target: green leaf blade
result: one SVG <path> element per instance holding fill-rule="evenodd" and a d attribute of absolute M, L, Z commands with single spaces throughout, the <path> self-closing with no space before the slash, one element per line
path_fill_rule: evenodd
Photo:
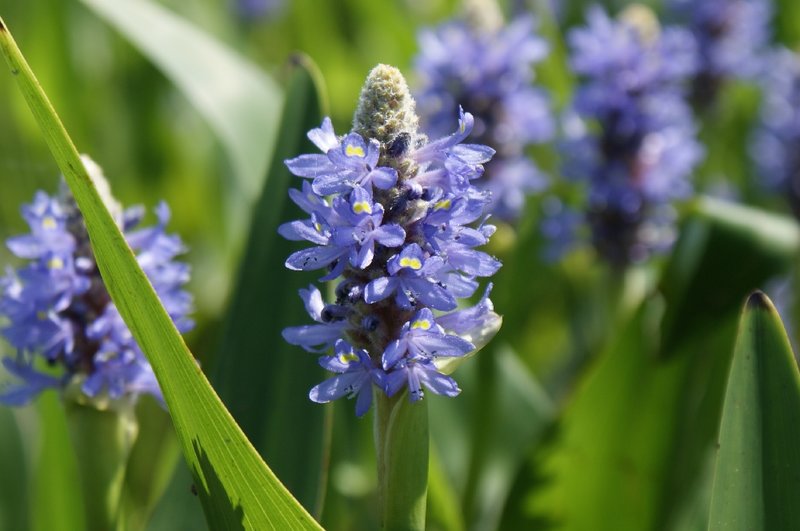
<path fill-rule="evenodd" d="M 718 454 L 711 505 L 709 530 L 793 530 L 800 521 L 800 506 L 796 503 L 800 490 L 800 376 L 785 330 L 775 308 L 763 293 L 755 292 L 749 298 L 743 313 L 728 384 L 720 429 Z"/>
<path fill-rule="evenodd" d="M 97 191 L 64 127 L 2 20 L 0 18 L 0 46 L 53 155 L 62 171 L 84 218 L 98 265 L 105 284 L 117 308 L 154 369 L 169 409 L 186 458 L 195 477 L 196 485 L 210 525 L 215 529 L 319 529 L 318 525 L 277 479 L 246 438 L 220 400 L 190 353 Z"/>

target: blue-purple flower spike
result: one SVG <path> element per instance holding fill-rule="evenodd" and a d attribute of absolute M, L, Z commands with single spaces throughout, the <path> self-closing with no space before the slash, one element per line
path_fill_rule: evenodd
<path fill-rule="evenodd" d="M 766 185 L 787 198 L 795 216 L 800 220 L 800 54 L 780 47 L 771 54 L 762 80 L 763 96 L 759 122 L 752 140 L 751 152 L 759 171 L 760 176 Z"/>
<path fill-rule="evenodd" d="M 18 379 L 0 389 L 0 403 L 22 406 L 47 388 L 70 389 L 98 403 L 108 399 L 134 398 L 144 392 L 163 400 L 153 371 L 109 297 L 94 260 L 85 226 L 74 201 L 65 186 L 62 192 L 53 197 L 38 191 L 32 203 L 23 207 L 21 211 L 32 232 L 8 239 L 7 245 L 13 254 L 30 262 L 16 270 L 9 268 L 0 281 L 0 320 L 6 322 L 0 332 L 17 354 L 3 359 L 3 366 Z M 112 198 L 100 168 L 85 156 L 84 163 L 125 235 L 140 264 L 179 330 L 185 332 L 194 326 L 188 316 L 192 310 L 192 298 L 183 288 L 189 277 L 188 265 L 173 260 L 186 249 L 179 238 L 164 231 L 170 216 L 169 208 L 163 203 L 156 208 L 158 225 L 147 228 L 137 228 L 144 214 L 143 208 L 121 209 Z"/>
<path fill-rule="evenodd" d="M 770 38 L 770 22 L 772 7 L 769 0 L 671 0 L 666 4 L 674 16 L 686 25 L 695 39 L 698 67 L 692 83 L 692 101 L 701 108 L 713 102 L 722 83 L 729 79 L 751 79 L 759 74 L 762 60 Z"/>
<path fill-rule="evenodd" d="M 420 82 L 417 98 L 425 130 L 434 136 L 451 131 L 460 105 L 474 113 L 474 127 L 472 137 L 476 142 L 497 147 L 498 153 L 486 166 L 486 174 L 476 186 L 493 194 L 489 209 L 493 215 L 512 220 L 518 216 L 528 194 L 543 190 L 547 178 L 526 153 L 528 147 L 551 140 L 555 132 L 547 95 L 534 84 L 533 66 L 547 56 L 548 44 L 536 34 L 536 24 L 531 16 L 523 16 L 506 25 L 494 0 L 469 1 L 463 19 L 448 22 L 438 27 L 421 31 L 419 38 L 419 54 L 415 60 Z"/>
<path fill-rule="evenodd" d="M 574 241 L 583 223 L 588 225 L 592 244 L 600 256 L 617 268 L 643 261 L 652 254 L 669 248 L 675 238 L 673 201 L 687 197 L 693 188 L 688 177 L 704 153 L 696 138 L 690 110 L 684 98 L 684 83 L 695 70 L 694 41 L 686 31 L 673 28 L 659 28 L 656 23 L 646 24 L 638 14 L 618 21 L 611 19 L 600 7 L 588 11 L 588 26 L 570 31 L 571 63 L 582 80 L 574 99 L 572 113 L 565 122 L 565 175 L 587 185 L 586 205 L 580 214 L 567 208 L 553 208 L 543 227 L 556 247 L 565 247 L 565 241 Z"/>
<path fill-rule="evenodd" d="M 410 401 L 422 399 L 424 390 L 453 397 L 460 391 L 454 380 L 442 372 L 445 360 L 464 357 L 483 345 L 499 327 L 500 317 L 495 314 L 487 292 L 477 305 L 457 311 L 458 299 L 472 296 L 478 287 L 478 278 L 492 276 L 501 265 L 496 259 L 474 248 L 485 244 L 495 228 L 485 223 L 483 211 L 490 201 L 489 194 L 472 186 L 495 151 L 483 145 L 463 143 L 473 129 L 473 116 L 461 110 L 456 131 L 432 142 L 418 132 L 415 104 L 398 69 L 381 64 L 371 71 L 363 88 L 351 133 L 336 137 L 329 118 L 307 135 L 323 153 L 304 155 L 285 161 L 292 173 L 303 178 L 302 191 L 292 190 L 289 196 L 310 218 L 286 223 L 278 230 L 285 238 L 314 244 L 291 255 L 285 265 L 292 270 L 324 270 L 322 280 L 338 280 L 335 303 L 324 304 L 320 291 L 313 286 L 299 292 L 315 324 L 287 328 L 283 334 L 288 342 L 313 352 L 335 351 L 320 358 L 320 365 L 337 374 L 311 389 L 310 399 L 321 404 L 343 396 L 356 397 L 356 414 L 361 417 L 370 407 L 374 389 L 391 396 L 408 387 Z"/>

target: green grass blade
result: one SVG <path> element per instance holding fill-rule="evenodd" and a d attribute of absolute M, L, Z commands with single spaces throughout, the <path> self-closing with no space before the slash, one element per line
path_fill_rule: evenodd
<path fill-rule="evenodd" d="M 247 198 L 257 195 L 266 170 L 270 154 L 269 150 L 277 133 L 276 125 L 282 96 L 279 87 L 271 78 L 211 36 L 157 4 L 146 0 L 133 0 L 122 2 L 111 0 L 82 0 L 90 9 L 120 32 L 166 75 L 177 86 L 209 124 L 224 146 Z"/>
<path fill-rule="evenodd" d="M 198 492 L 211 529 L 316 529 L 318 525 L 277 479 L 245 437 L 208 382 L 178 333 L 98 193 L 64 127 L 4 24 L 0 18 L 0 45 L 24 96 L 83 214 L 99 269 L 112 298 L 138 343 L 147 356 L 159 381 L 186 458 L 194 475 Z"/>
<path fill-rule="evenodd" d="M 755 292 L 749 297 L 743 313 L 726 392 L 719 437 L 719 446 L 710 513 L 709 530 L 776 531 L 796 529 L 800 518 L 800 428 L 800 375 L 785 331 L 775 308 L 763 293 Z"/>
<path fill-rule="evenodd" d="M 318 275 L 312 272 L 303 274 L 285 269 L 284 260 L 298 245 L 283 238 L 276 232 L 280 223 L 304 217 L 302 211 L 288 200 L 288 188 L 299 187 L 300 179 L 292 176 L 284 164 L 284 159 L 317 150 L 306 137 L 307 131 L 320 125 L 323 105 L 321 79 L 309 59 L 298 55 L 289 81 L 278 141 L 267 181 L 255 208 L 246 249 L 239 269 L 238 284 L 225 320 L 222 344 L 212 378 L 221 397 L 248 437 L 284 483 L 306 507 L 319 515 L 324 487 L 323 455 L 329 435 L 324 430 L 325 408 L 308 400 L 308 390 L 325 377 L 317 362 L 317 357 L 285 342 L 280 333 L 284 328 L 308 323 L 309 318 L 297 290 L 307 287 Z"/>

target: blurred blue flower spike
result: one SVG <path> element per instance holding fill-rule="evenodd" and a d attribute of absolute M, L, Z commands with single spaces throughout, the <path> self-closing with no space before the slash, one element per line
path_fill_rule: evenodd
<path fill-rule="evenodd" d="M 565 120 L 565 175 L 587 186 L 582 224 L 574 211 L 568 208 L 553 209 L 553 214 L 543 226 L 546 234 L 562 249 L 575 242 L 584 223 L 588 226 L 591 242 L 600 256 L 618 268 L 645 260 L 654 253 L 669 249 L 675 238 L 673 201 L 687 197 L 692 193 L 691 172 L 703 155 L 684 93 L 685 82 L 696 70 L 694 41 L 688 32 L 675 28 L 660 28 L 651 13 L 639 7 L 624 13 L 620 20 L 612 20 L 600 7 L 588 11 L 588 26 L 573 30 L 569 35 L 572 66 L 581 79 L 571 110 Z"/>
<path fill-rule="evenodd" d="M 424 390 L 453 397 L 460 391 L 454 380 L 440 371 L 437 364 L 443 358 L 462 358 L 477 349 L 466 333 L 477 327 L 496 332 L 500 320 L 486 296 L 470 310 L 457 310 L 457 299 L 472 296 L 478 286 L 477 278 L 492 276 L 501 265 L 496 259 L 474 248 L 485 244 L 495 229 L 486 223 L 482 213 L 490 201 L 488 193 L 476 189 L 471 182 L 483 174 L 483 166 L 495 152 L 484 145 L 462 143 L 475 127 L 472 115 L 461 110 L 457 131 L 432 142 L 419 133 L 413 99 L 401 74 L 394 68 L 381 64 L 371 71 L 362 92 L 352 132 L 337 138 L 328 119 L 307 135 L 324 154 L 302 155 L 285 162 L 294 175 L 308 179 L 302 183 L 302 191 L 291 191 L 291 199 L 311 217 L 282 225 L 279 232 L 288 239 L 311 242 L 315 246 L 292 253 L 285 265 L 292 270 L 326 270 L 321 280 L 339 280 L 335 303 L 325 304 L 319 291 L 313 285 L 300 293 L 315 324 L 287 328 L 283 337 L 291 343 L 316 352 L 335 346 L 334 355 L 320 357 L 320 364 L 337 375 L 313 388 L 309 398 L 322 403 L 344 396 L 357 397 L 356 414 L 361 416 L 370 408 L 373 387 L 391 397 L 408 386 L 410 401 L 423 399 Z M 484 345 L 490 333 L 479 337 Z M 433 311 L 453 313 L 436 316 Z"/>
<path fill-rule="evenodd" d="M 800 218 L 800 156 L 798 150 L 800 143 L 800 69 L 800 56 L 790 50 L 781 48 L 773 52 L 769 59 L 762 79 L 763 89 L 763 98 L 759 121 L 751 142 L 751 151 L 761 177 L 766 185 L 786 197 L 796 217 Z"/>
<path fill-rule="evenodd" d="M 464 19 L 450 21 L 436 28 L 423 30 L 419 36 L 419 54 L 415 61 L 421 84 L 417 95 L 421 116 L 427 132 L 438 137 L 452 129 L 458 108 L 462 106 L 474 115 L 473 140 L 495 147 L 498 151 L 494 158 L 487 162 L 485 177 L 475 186 L 492 192 L 489 210 L 495 215 L 511 221 L 518 216 L 528 194 L 539 191 L 546 185 L 546 176 L 525 153 L 528 147 L 552 140 L 555 129 L 546 92 L 535 86 L 533 67 L 548 55 L 548 44 L 536 34 L 536 23 L 531 16 L 522 16 L 508 24 L 504 23 L 499 9 L 493 1 L 479 0 L 468 2 Z"/>
<path fill-rule="evenodd" d="M 153 371 L 123 321 L 105 288 L 93 256 L 85 225 L 68 190 L 65 185 L 59 194 L 51 197 L 40 190 L 32 203 L 22 208 L 22 213 L 31 230 L 30 234 L 9 238 L 7 245 L 14 255 L 30 262 L 18 269 L 9 268 L 0 281 L 0 316 L 7 322 L 1 333 L 17 352 L 16 356 L 3 358 L 5 368 L 18 379 L 0 390 L 0 403 L 22 406 L 47 388 L 68 389 L 74 398 L 103 407 L 111 400 L 133 398 L 145 392 L 163 400 Z M 137 228 L 144 214 L 143 208 L 122 209 L 113 198 L 100 168 L 85 155 L 82 160 L 123 231 L 129 244 L 179 330 L 185 332 L 192 328 L 193 323 L 187 316 L 192 310 L 192 298 L 182 288 L 189 278 L 189 267 L 173 259 L 186 249 L 178 237 L 164 233 L 171 213 L 164 202 L 155 209 L 159 224 L 148 228 Z"/>
<path fill-rule="evenodd" d="M 698 68 L 693 80 L 692 93 L 693 102 L 699 106 L 707 106 L 713 102 L 722 83 L 729 79 L 751 79 L 759 74 L 760 67 L 771 36 L 770 23 L 773 9 L 769 0 L 670 0 L 667 5 L 676 17 L 682 21 L 691 32 L 696 42 L 696 51 L 698 59 Z"/>

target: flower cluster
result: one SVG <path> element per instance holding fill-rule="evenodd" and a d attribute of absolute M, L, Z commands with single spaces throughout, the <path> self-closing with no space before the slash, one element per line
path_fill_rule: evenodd
<path fill-rule="evenodd" d="M 0 318 L 6 322 L 1 331 L 7 341 L 16 351 L 16 356 L 3 358 L 4 367 L 19 379 L 0 391 L 0 403 L 17 406 L 27 403 L 45 389 L 74 387 L 90 398 L 106 397 L 111 399 L 148 393 L 161 399 L 161 393 L 152 369 L 121 318 L 104 285 L 93 256 L 85 226 L 74 200 L 65 186 L 59 195 L 53 197 L 38 191 L 32 203 L 23 207 L 22 213 L 32 232 L 8 239 L 7 245 L 13 254 L 30 262 L 16 270 L 10 268 L 0 280 Z M 164 232 L 170 215 L 168 207 L 162 203 L 156 209 L 158 225 L 147 228 L 137 228 L 145 212 L 141 207 L 121 211 L 106 193 L 107 201 L 138 260 L 179 330 L 188 331 L 194 325 L 187 317 L 192 308 L 192 297 L 181 288 L 189 279 L 189 266 L 173 260 L 185 250 L 179 238 Z M 83 163 L 101 190 L 105 181 L 100 169 L 85 156 Z"/>
<path fill-rule="evenodd" d="M 477 142 L 497 147 L 498 153 L 486 166 L 486 174 L 479 187 L 492 193 L 491 213 L 507 219 L 517 217 L 524 204 L 526 194 L 541 190 L 546 182 L 545 176 L 525 152 L 530 146 L 551 140 L 554 134 L 554 122 L 550 113 L 548 99 L 544 92 L 534 86 L 533 66 L 547 55 L 548 47 L 545 41 L 536 35 L 534 20 L 528 15 L 504 26 L 500 14 L 486 13 L 485 9 L 468 13 L 464 20 L 451 21 L 435 28 L 422 31 L 419 36 L 420 52 L 415 62 L 421 83 L 417 98 L 423 123 L 431 134 L 440 135 L 452 129 L 457 110 L 462 106 L 475 114 L 473 137 Z"/>
<path fill-rule="evenodd" d="M 786 195 L 795 215 L 800 218 L 800 56 L 788 49 L 778 49 L 770 56 L 769 68 L 763 81 L 763 99 L 759 123 L 753 138 L 751 150 L 760 173 L 768 186 Z"/>
<path fill-rule="evenodd" d="M 772 12 L 769 0 L 670 0 L 668 6 L 676 17 L 685 23 L 695 39 L 698 62 L 698 68 L 693 81 L 693 101 L 703 107 L 713 101 L 721 83 L 726 79 L 751 78 L 759 73 L 759 64 L 770 37 L 769 23 Z"/>
<path fill-rule="evenodd" d="M 356 413 L 362 415 L 370 408 L 374 386 L 391 396 L 407 387 L 411 401 L 421 400 L 424 390 L 453 397 L 460 391 L 454 380 L 439 370 L 443 359 L 462 357 L 474 351 L 488 330 L 497 328 L 499 321 L 486 294 L 476 307 L 456 311 L 458 298 L 471 297 L 478 287 L 477 278 L 494 275 L 501 263 L 475 247 L 485 244 L 495 229 L 481 218 L 489 197 L 470 183 L 482 174 L 482 166 L 495 152 L 486 146 L 462 143 L 474 128 L 471 114 L 461 113 L 457 132 L 431 142 L 419 134 L 413 100 L 401 74 L 394 68 L 381 64 L 371 71 L 363 88 L 354 122 L 354 131 L 339 138 L 328 119 L 307 135 L 324 154 L 303 155 L 285 162 L 292 173 L 305 179 L 300 190 L 290 190 L 290 197 L 310 218 L 283 224 L 278 231 L 288 239 L 313 243 L 312 247 L 295 252 L 285 262 L 291 270 L 325 270 L 322 280 L 339 279 L 334 304 L 324 304 L 320 291 L 313 286 L 299 292 L 315 324 L 286 328 L 284 339 L 311 352 L 324 352 L 333 346 L 334 354 L 320 357 L 320 364 L 337 375 L 310 390 L 310 399 L 322 403 L 344 396 L 357 396 Z"/>
<path fill-rule="evenodd" d="M 674 28 L 641 27 L 627 19 L 615 21 L 599 8 L 588 11 L 588 27 L 575 29 L 569 35 L 572 66 L 582 80 L 574 99 L 572 113 L 565 124 L 565 175 L 588 185 L 584 218 L 590 228 L 592 245 L 603 258 L 617 267 L 644 260 L 654 252 L 668 248 L 674 240 L 672 201 L 687 196 L 692 190 L 688 177 L 703 154 L 696 138 L 690 110 L 684 100 L 683 81 L 695 71 L 693 40 L 686 32 Z M 575 230 L 580 227 L 575 212 L 561 208 L 544 225 L 546 233 L 561 246 L 566 239 L 573 239 Z"/>

